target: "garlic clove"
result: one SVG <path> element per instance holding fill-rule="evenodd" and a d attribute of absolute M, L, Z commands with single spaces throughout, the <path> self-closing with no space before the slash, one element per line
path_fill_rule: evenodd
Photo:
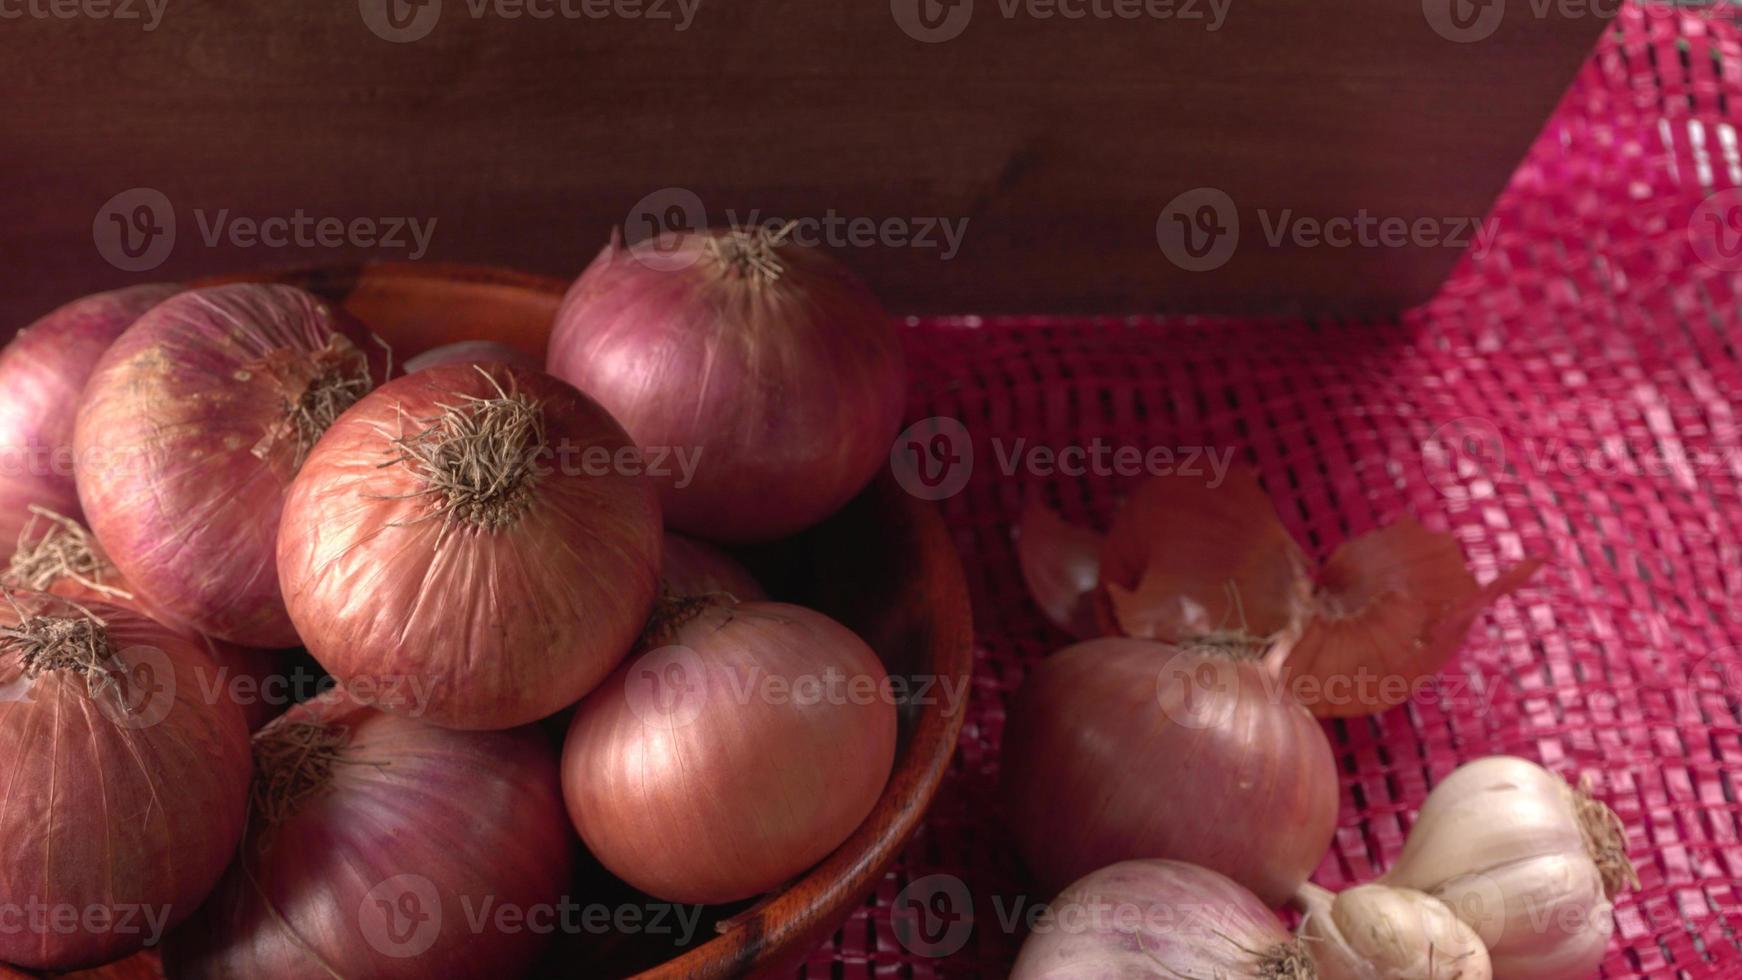
<path fill-rule="evenodd" d="M 1370 884 L 1355 887 L 1335 896 L 1317 886 L 1307 885 L 1296 899 L 1306 913 L 1298 931 L 1323 980 L 1488 980 L 1492 975 L 1488 951 L 1474 931 L 1434 897 L 1415 890 Z"/>
<path fill-rule="evenodd" d="M 1589 977 L 1601 960 L 1613 927 L 1611 904 L 1604 895 L 1601 877 L 1592 861 L 1582 854 L 1545 855 L 1454 878 L 1436 887 L 1432 893 L 1475 931 L 1491 952 L 1496 976 L 1547 980 Z"/>

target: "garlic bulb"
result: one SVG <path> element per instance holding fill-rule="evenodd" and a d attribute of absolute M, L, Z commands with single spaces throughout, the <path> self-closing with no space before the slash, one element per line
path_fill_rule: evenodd
<path fill-rule="evenodd" d="M 1305 915 L 1296 933 L 1315 963 L 1319 980 L 1491 980 L 1489 952 L 1475 932 L 1439 900 L 1418 890 L 1373 884 L 1361 885 L 1334 896 L 1324 889 L 1308 883 L 1295 898 Z"/>
<path fill-rule="evenodd" d="M 1416 889 L 1435 896 L 1477 933 L 1489 950 L 1495 980 L 1582 980 L 1595 974 L 1613 928 L 1611 898 L 1627 886 L 1638 887 L 1638 880 L 1626 856 L 1624 828 L 1613 811 L 1532 762 L 1512 757 L 1490 757 L 1461 766 L 1436 787 L 1425 801 L 1395 866 L 1378 883 Z"/>

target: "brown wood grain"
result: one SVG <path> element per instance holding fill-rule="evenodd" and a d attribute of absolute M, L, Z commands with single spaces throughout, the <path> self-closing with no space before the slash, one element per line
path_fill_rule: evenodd
<path fill-rule="evenodd" d="M 674 186 L 695 192 L 713 224 L 737 215 L 967 220 L 960 254 L 944 262 L 938 249 L 851 246 L 841 253 L 900 311 L 1385 311 L 1425 298 L 1458 257 L 1453 248 L 1270 247 L 1253 212 L 1448 218 L 1483 214 L 1602 28 L 1601 18 L 1513 0 L 1491 38 L 1452 43 L 1430 29 L 1421 0 L 1231 0 L 1219 31 L 1186 20 L 1004 17 L 1001 0 L 978 0 L 965 32 L 947 43 L 921 44 L 899 29 L 889 0 L 702 0 L 687 31 L 641 19 L 473 19 L 468 0 L 444 0 L 434 30 L 415 43 L 389 44 L 366 27 L 358 1 L 170 0 L 155 31 L 120 20 L 29 18 L 0 21 L 8 95 L 0 109 L 0 157 L 7 169 L 0 209 L 1 332 L 75 295 L 119 283 L 361 259 L 406 259 L 408 249 L 207 245 L 198 217 L 414 218 L 436 222 L 426 260 L 496 262 L 564 278 L 576 274 L 648 193 Z M 1227 265 L 1191 273 L 1169 263 L 1156 242 L 1156 218 L 1174 195 L 1202 185 L 1224 189 L 1240 207 L 1241 245 Z M 117 193 L 153 187 L 170 199 L 179 229 L 167 262 L 146 274 L 120 272 L 93 245 L 93 220 Z"/>

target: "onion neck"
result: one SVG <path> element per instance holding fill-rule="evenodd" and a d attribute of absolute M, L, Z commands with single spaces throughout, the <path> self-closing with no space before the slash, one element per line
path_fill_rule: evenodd
<path fill-rule="evenodd" d="M 18 618 L 18 625 L 0 627 L 0 654 L 17 656 L 25 679 L 33 680 L 45 673 L 61 673 L 84 677 L 87 696 L 93 698 L 113 690 L 126 705 L 123 688 L 127 678 L 125 667 L 116 657 L 110 633 L 103 620 L 71 600 L 59 600 L 76 611 L 74 615 L 35 615 L 25 612 L 9 592 L 4 596 Z"/>
<path fill-rule="evenodd" d="M 493 398 L 456 394 L 456 403 L 439 405 L 437 415 L 420 421 L 420 430 L 393 442 L 396 460 L 421 475 L 424 485 L 419 494 L 435 502 L 434 516 L 448 523 L 495 531 L 513 525 L 531 505 L 539 476 L 537 464 L 547 448 L 543 407 L 528 396 L 505 388 L 481 366 L 478 370 L 496 390 Z"/>
<path fill-rule="evenodd" d="M 738 600 L 726 593 L 714 593 L 692 596 L 683 596 L 667 593 L 657 600 L 642 635 L 640 643 L 642 649 L 652 649 L 669 644 L 684 626 L 698 618 L 710 609 L 720 606 L 737 606 Z"/>
<path fill-rule="evenodd" d="M 787 269 L 779 256 L 778 249 L 797 222 L 790 222 L 779 229 L 771 230 L 765 227 L 737 228 L 711 236 L 706 244 L 706 250 L 723 276 L 737 279 L 758 286 L 770 285 L 780 280 Z"/>
<path fill-rule="evenodd" d="M 1612 899 L 1624 890 L 1641 888 L 1641 884 L 1635 869 L 1626 852 L 1625 828 L 1617 814 L 1591 795 L 1591 782 L 1588 776 L 1575 787 L 1570 787 L 1575 812 L 1587 853 L 1597 868 L 1603 882 L 1606 897 Z"/>
<path fill-rule="evenodd" d="M 283 719 L 269 726 L 254 737 L 252 745 L 255 772 L 251 803 L 254 813 L 268 829 L 294 817 L 309 801 L 324 795 L 331 790 L 335 768 L 346 761 L 344 754 L 350 742 L 349 729 L 339 726 Z"/>
<path fill-rule="evenodd" d="M 17 546 L 4 573 L 0 573 L 0 585 L 43 592 L 62 580 L 71 581 L 94 592 L 123 600 L 133 600 L 131 593 L 107 584 L 118 577 L 116 570 L 96 546 L 92 535 L 78 522 L 43 507 L 32 505 L 28 508 L 31 516 L 20 535 Z"/>
<path fill-rule="evenodd" d="M 263 371 L 273 378 L 283 398 L 283 419 L 251 450 L 257 458 L 268 459 L 281 445 L 291 445 L 298 470 L 310 451 L 339 416 L 374 388 L 367 356 L 344 336 L 333 332 L 322 349 L 311 353 L 278 348 L 236 376 L 247 382 L 254 371 Z"/>

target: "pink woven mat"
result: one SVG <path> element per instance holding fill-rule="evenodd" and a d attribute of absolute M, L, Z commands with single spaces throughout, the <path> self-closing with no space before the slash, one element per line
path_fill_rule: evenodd
<path fill-rule="evenodd" d="M 1567 776 L 1588 773 L 1623 820 L 1644 889 L 1619 901 L 1605 976 L 1742 977 L 1742 802 L 1742 622 L 1742 435 L 1737 420 L 1742 254 L 1728 221 L 1733 200 L 1708 196 L 1742 185 L 1742 150 L 1729 120 L 1742 96 L 1742 32 L 1726 13 L 1633 5 L 1617 19 L 1498 204 L 1496 247 L 1464 262 L 1436 300 L 1393 323 L 1095 319 L 928 319 L 908 332 L 915 375 L 910 418 L 954 417 L 972 434 L 976 465 L 964 491 L 942 502 L 971 579 L 979 634 L 978 669 L 958 759 L 922 831 L 871 900 L 800 972 L 805 978 L 1004 976 L 1023 937 L 999 920 L 1019 897 L 1037 901 L 1014 853 L 995 791 L 1005 705 L 1032 662 L 1068 642 L 1027 600 L 1009 534 L 1026 494 L 1040 492 L 1072 521 L 1103 525 L 1129 480 L 1005 475 L 996 449 L 1014 444 L 1227 447 L 1258 468 L 1288 525 L 1320 557 L 1345 538 L 1407 514 L 1457 535 L 1480 578 L 1527 553 L 1551 557 L 1552 567 L 1477 623 L 1444 689 L 1457 696 L 1327 727 L 1342 771 L 1340 831 L 1315 880 L 1335 889 L 1388 868 L 1427 789 L 1463 761 L 1497 752 L 1526 755 Z M 959 879 L 973 897 L 970 933 L 954 956 L 930 959 L 903 945 L 896 899 L 911 883 L 938 874 Z"/>

